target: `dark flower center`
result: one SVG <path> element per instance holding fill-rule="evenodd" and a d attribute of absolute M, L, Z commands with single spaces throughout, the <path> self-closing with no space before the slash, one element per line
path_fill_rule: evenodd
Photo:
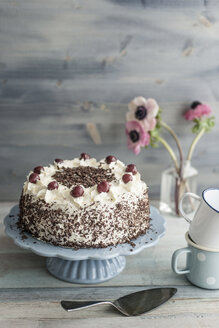
<path fill-rule="evenodd" d="M 198 106 L 202 104 L 198 101 L 194 101 L 191 105 L 191 109 L 194 109 Z"/>
<path fill-rule="evenodd" d="M 138 106 L 136 112 L 135 111 L 135 116 L 138 120 L 142 120 L 146 117 L 147 113 L 147 109 L 143 106 Z"/>
<path fill-rule="evenodd" d="M 140 137 L 139 133 L 135 130 L 133 130 L 129 132 L 130 140 L 131 138 L 132 142 L 137 142 L 138 141 Z"/>

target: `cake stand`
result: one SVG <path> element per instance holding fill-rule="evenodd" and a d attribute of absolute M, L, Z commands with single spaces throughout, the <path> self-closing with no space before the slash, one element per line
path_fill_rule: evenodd
<path fill-rule="evenodd" d="M 135 240 L 133 240 L 133 244 L 126 243 L 105 248 L 84 248 L 77 250 L 70 248 L 60 247 L 38 240 L 27 233 L 22 232 L 20 228 L 17 226 L 19 211 L 18 204 L 11 209 L 11 210 L 4 220 L 6 234 L 13 239 L 15 244 L 23 248 L 30 250 L 38 255 L 47 257 L 46 264 L 48 271 L 57 278 L 71 283 L 88 284 L 94 284 L 103 282 L 111 279 L 118 275 L 125 267 L 126 261 L 124 256 L 134 255 L 140 252 L 142 250 L 154 246 L 165 233 L 165 219 L 160 215 L 158 210 L 154 207 L 150 206 L 151 215 L 150 228 L 146 233 Z"/>

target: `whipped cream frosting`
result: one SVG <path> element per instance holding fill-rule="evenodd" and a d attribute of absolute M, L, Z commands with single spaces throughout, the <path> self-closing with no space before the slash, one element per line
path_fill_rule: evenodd
<path fill-rule="evenodd" d="M 76 158 L 71 160 L 65 160 L 61 163 L 50 164 L 49 166 L 44 166 L 44 170 L 41 171 L 39 175 L 40 179 L 35 184 L 28 181 L 32 170 L 28 175 L 23 187 L 23 195 L 27 194 L 32 196 L 37 200 L 43 200 L 47 203 L 51 204 L 53 208 L 59 208 L 66 209 L 73 211 L 85 206 L 90 205 L 93 203 L 100 202 L 103 204 L 116 203 L 122 198 L 136 197 L 140 197 L 147 188 L 146 182 L 141 181 L 141 177 L 139 173 L 133 174 L 130 172 L 125 172 L 126 166 L 124 163 L 118 160 L 109 164 L 106 163 L 105 158 L 98 162 L 95 158 L 83 159 Z M 115 176 L 116 180 L 110 182 L 110 188 L 109 192 L 103 192 L 99 193 L 97 189 L 97 185 L 88 188 L 84 188 L 84 194 L 80 197 L 73 197 L 70 193 L 73 187 L 69 188 L 59 183 L 58 189 L 48 190 L 48 184 L 54 180 L 53 176 L 57 171 L 61 171 L 62 167 L 67 168 L 73 168 L 81 166 L 87 166 L 95 168 L 111 169 L 111 171 Z M 132 180 L 125 184 L 122 179 L 122 176 L 127 173 L 132 175 Z"/>

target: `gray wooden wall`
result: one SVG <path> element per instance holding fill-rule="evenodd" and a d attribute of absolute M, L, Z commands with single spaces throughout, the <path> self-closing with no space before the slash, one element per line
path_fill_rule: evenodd
<path fill-rule="evenodd" d="M 27 173 L 35 166 L 52 162 L 55 157 L 70 158 L 77 156 L 83 151 L 100 158 L 108 154 L 114 154 L 127 163 L 135 162 L 150 187 L 151 198 L 159 198 L 160 173 L 171 163 L 167 154 L 163 149 L 147 149 L 137 156 L 127 149 L 124 131 L 125 114 L 127 110 L 127 104 L 134 96 L 155 97 L 163 109 L 163 117 L 176 131 L 182 140 L 183 148 L 187 149 L 191 140 L 190 125 L 183 120 L 182 113 L 194 99 L 212 104 L 216 118 L 219 119 L 219 1 L 179 0 L 172 1 L 122 0 L 61 0 L 39 1 L 28 0 L 12 1 L 0 0 L 0 109 L 1 113 L 0 126 L 0 200 L 14 200 L 18 199 L 22 185 Z M 205 135 L 195 151 L 193 163 L 200 171 L 199 182 L 200 190 L 207 186 L 218 186 L 219 174 L 219 123 L 213 132 Z M 90 123 L 95 123 L 99 135 L 93 136 L 94 125 Z"/>

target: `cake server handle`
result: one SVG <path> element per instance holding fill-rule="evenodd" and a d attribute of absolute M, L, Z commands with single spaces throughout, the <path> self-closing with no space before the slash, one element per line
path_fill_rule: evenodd
<path fill-rule="evenodd" d="M 63 301 L 65 300 L 61 301 L 61 305 L 63 308 L 64 309 L 69 312 L 69 311 L 73 311 L 82 309 L 90 307 L 101 304 L 108 304 L 115 305 L 112 302 L 108 301 Z"/>

